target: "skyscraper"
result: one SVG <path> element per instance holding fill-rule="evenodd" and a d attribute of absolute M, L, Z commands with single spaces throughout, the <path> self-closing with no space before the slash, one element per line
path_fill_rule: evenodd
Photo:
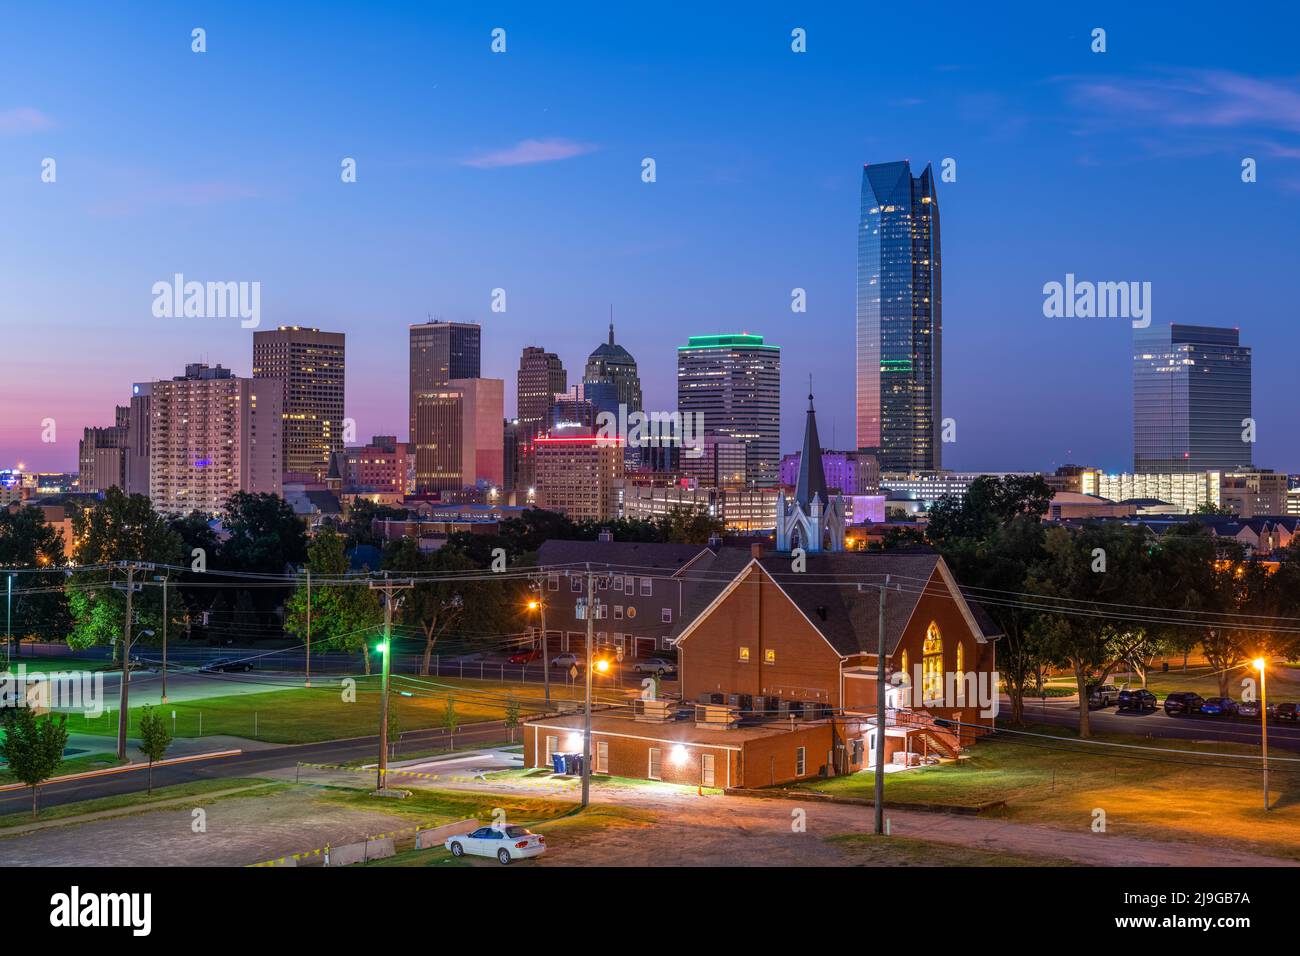
<path fill-rule="evenodd" d="M 920 177 L 912 177 L 909 161 L 863 166 L 857 256 L 856 436 L 858 448 L 878 450 L 881 471 L 926 472 L 941 469 L 941 369 L 942 301 L 939 215 L 932 169 L 928 165 Z"/>
<path fill-rule="evenodd" d="M 780 455 L 780 347 L 764 343 L 763 336 L 746 334 L 691 336 L 686 346 L 678 347 L 678 412 L 697 413 L 703 417 L 703 437 L 728 437 L 745 443 L 745 482 L 752 487 L 767 487 L 777 484 Z"/>
<path fill-rule="evenodd" d="M 283 383 L 282 467 L 285 471 L 311 474 L 320 480 L 327 473 L 330 455 L 343 449 L 345 354 L 345 334 L 310 328 L 281 326 L 277 329 L 253 332 L 253 379 L 280 379 Z"/>
<path fill-rule="evenodd" d="M 1247 439 L 1247 419 L 1251 419 L 1251 348 L 1240 346 L 1238 329 L 1171 324 L 1163 327 L 1152 326 L 1135 331 L 1134 364 L 1134 471 L 1139 474 L 1189 472 L 1246 467 L 1252 462 L 1252 443 Z"/>
<path fill-rule="evenodd" d="M 230 496 L 239 491 L 280 494 L 282 490 L 282 423 L 283 391 L 277 381 L 235 377 L 229 369 L 195 364 L 187 365 L 183 376 L 152 383 L 149 455 L 150 497 L 156 511 L 180 515 L 195 509 L 205 514 L 219 513 Z"/>
<path fill-rule="evenodd" d="M 415 478 L 416 492 L 457 491 L 481 483 L 500 489 L 504 479 L 503 422 L 504 379 L 467 378 L 450 380 L 445 386 L 431 388 L 418 394 L 415 409 Z"/>
<path fill-rule="evenodd" d="M 478 324 L 432 321 L 410 326 L 410 363 L 409 392 L 410 440 L 416 443 L 415 419 L 418 394 L 445 386 L 453 379 L 479 378 L 481 371 L 480 358 L 481 328 Z"/>
<path fill-rule="evenodd" d="M 130 441 L 130 406 L 116 406 L 115 411 L 115 425 L 107 427 L 86 427 L 79 445 L 79 487 L 80 491 L 99 492 L 115 486 L 125 490 L 127 486 L 127 469 Z"/>
<path fill-rule="evenodd" d="M 629 413 L 643 410 L 641 385 L 636 360 L 623 346 L 615 344 L 613 321 L 609 324 L 608 342 L 600 345 L 590 355 L 586 364 L 583 380 L 583 384 L 612 384 L 617 387 L 618 403 L 627 405 Z"/>
<path fill-rule="evenodd" d="M 518 422 L 522 433 L 531 427 L 535 430 L 544 424 L 556 394 L 567 391 L 567 374 L 558 356 L 539 347 L 527 346 L 522 351 L 517 376 L 517 392 Z"/>

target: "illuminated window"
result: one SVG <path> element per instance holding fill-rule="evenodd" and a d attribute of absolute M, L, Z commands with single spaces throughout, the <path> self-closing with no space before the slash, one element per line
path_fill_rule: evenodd
<path fill-rule="evenodd" d="M 765 649 L 764 656 L 765 663 L 774 664 L 776 660 L 776 654 L 774 649 Z"/>
<path fill-rule="evenodd" d="M 750 649 L 746 646 L 741 646 L 739 649 L 739 660 L 742 662 L 748 662 L 750 659 Z"/>
<path fill-rule="evenodd" d="M 942 638 L 936 623 L 932 622 L 927 630 L 923 646 L 922 695 L 923 702 L 940 701 L 943 695 L 943 657 Z"/>

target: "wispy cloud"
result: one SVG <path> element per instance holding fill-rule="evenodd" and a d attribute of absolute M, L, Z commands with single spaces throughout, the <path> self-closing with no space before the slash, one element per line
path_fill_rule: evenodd
<path fill-rule="evenodd" d="M 55 126 L 53 120 L 35 108 L 29 107 L 20 107 L 0 112 L 0 135 L 13 136 L 30 134 L 51 129 Z"/>
<path fill-rule="evenodd" d="M 1257 78 L 1222 70 L 1198 70 L 1135 78 L 1084 79 L 1077 77 L 1063 77 L 1070 85 L 1070 95 L 1076 105 L 1123 119 L 1166 127 L 1197 129 L 1242 128 L 1300 133 L 1300 81 Z"/>
<path fill-rule="evenodd" d="M 478 168 L 495 168 L 537 164 L 574 158 L 594 151 L 597 146 L 560 138 L 542 140 L 530 139 L 524 140 L 510 147 L 476 155 L 463 160 L 462 165 Z"/>

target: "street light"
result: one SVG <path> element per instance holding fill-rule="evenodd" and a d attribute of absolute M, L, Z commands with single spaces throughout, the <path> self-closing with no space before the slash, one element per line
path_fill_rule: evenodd
<path fill-rule="evenodd" d="M 1264 808 L 1267 812 L 1270 808 L 1269 803 L 1268 778 L 1268 749 L 1267 726 L 1266 673 L 1266 660 L 1261 656 L 1253 661 L 1253 666 L 1259 671 L 1261 694 L 1260 701 L 1263 777 Z"/>
<path fill-rule="evenodd" d="M 543 596 L 543 583 L 541 579 L 537 579 L 533 584 L 537 597 L 529 600 L 527 606 L 530 611 L 536 610 L 540 612 L 541 644 L 542 655 L 541 659 L 544 679 L 545 700 L 549 711 L 551 700 L 549 673 L 550 668 L 549 653 L 549 643 L 547 638 L 546 621 L 546 608 Z"/>

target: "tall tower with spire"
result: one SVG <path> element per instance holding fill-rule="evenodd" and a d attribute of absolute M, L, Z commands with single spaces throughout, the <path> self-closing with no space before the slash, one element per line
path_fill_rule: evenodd
<path fill-rule="evenodd" d="M 787 499 L 783 489 L 778 498 L 776 551 L 786 551 L 801 548 L 808 553 L 827 551 L 844 552 L 847 526 L 845 501 L 841 495 L 831 496 L 828 491 L 822 459 L 822 451 L 817 428 L 811 386 L 799 470 L 794 499 Z"/>
<path fill-rule="evenodd" d="M 627 405 L 629 413 L 643 411 L 641 386 L 636 360 L 623 346 L 615 344 L 614 325 L 611 314 L 607 343 L 599 345 L 590 355 L 586 364 L 583 379 L 584 384 L 613 384 L 616 388 L 619 403 Z"/>

